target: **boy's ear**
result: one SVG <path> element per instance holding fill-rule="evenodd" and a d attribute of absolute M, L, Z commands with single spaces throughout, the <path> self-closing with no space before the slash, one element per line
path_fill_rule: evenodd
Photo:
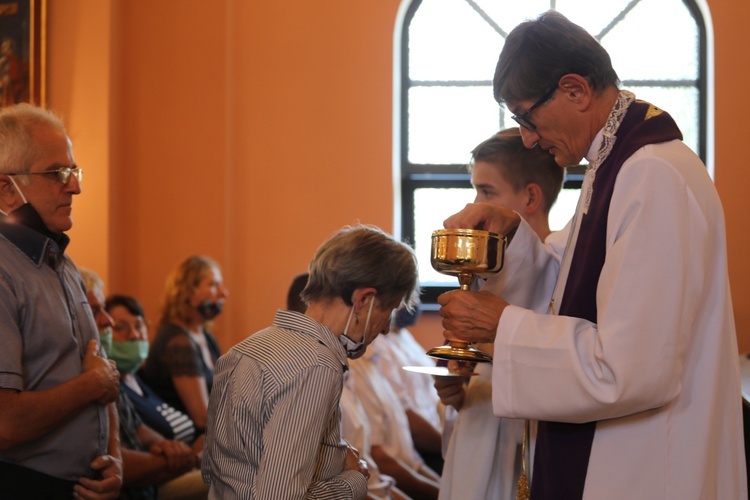
<path fill-rule="evenodd" d="M 527 201 L 526 204 L 527 211 L 530 213 L 534 213 L 543 208 L 543 195 L 540 185 L 533 183 L 531 183 L 526 186 Z"/>

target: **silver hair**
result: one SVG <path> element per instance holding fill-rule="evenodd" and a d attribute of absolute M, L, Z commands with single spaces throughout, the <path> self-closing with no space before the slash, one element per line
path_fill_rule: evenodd
<path fill-rule="evenodd" d="M 79 267 L 78 269 L 83 281 L 85 287 L 87 292 L 92 292 L 97 289 L 103 292 L 104 288 L 104 283 L 102 279 L 93 271 L 87 268 Z"/>
<path fill-rule="evenodd" d="M 309 267 L 310 276 L 301 297 L 308 304 L 312 301 L 340 298 L 347 304 L 352 305 L 352 293 L 359 287 L 371 287 L 376 288 L 381 307 L 396 307 L 401 303 L 410 308 L 415 305 L 419 292 L 417 262 L 412 248 L 373 226 L 358 225 L 353 227 L 346 227 L 338 231 L 318 249 Z"/>
<path fill-rule="evenodd" d="M 35 161 L 39 159 L 39 152 L 33 136 L 34 129 L 41 126 L 51 127 L 67 135 L 65 127 L 61 119 L 49 110 L 26 103 L 21 103 L 0 110 L 0 173 L 28 172 Z M 29 182 L 22 176 L 18 179 L 25 185 Z"/>

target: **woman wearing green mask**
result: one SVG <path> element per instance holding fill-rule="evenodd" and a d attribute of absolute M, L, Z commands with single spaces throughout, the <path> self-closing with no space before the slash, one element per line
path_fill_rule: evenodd
<path fill-rule="evenodd" d="M 203 448 L 203 440 L 195 441 L 195 426 L 187 416 L 166 405 L 163 401 L 154 399 L 153 394 L 133 373 L 141 363 L 148 351 L 148 335 L 142 307 L 133 298 L 113 296 L 109 305 L 105 299 L 103 282 L 92 270 L 80 268 L 86 291 L 86 297 L 102 339 L 102 346 L 110 359 L 116 362 L 120 377 L 120 392 L 117 402 L 117 408 L 123 468 L 123 486 L 118 498 L 127 499 L 137 498 L 144 500 L 178 498 L 205 498 L 208 491 L 201 478 L 199 469 Z M 145 401 L 147 410 L 143 414 L 160 418 L 165 425 L 156 420 L 147 422 L 140 415 L 136 405 L 143 407 Z M 172 426 L 169 422 L 182 422 Z"/>
<path fill-rule="evenodd" d="M 203 451 L 203 434 L 197 441 L 194 423 L 188 416 L 167 404 L 160 398 L 135 374 L 147 356 L 149 347 L 147 326 L 142 306 L 132 297 L 121 295 L 112 295 L 105 302 L 105 309 L 112 319 L 112 342 L 108 352 L 109 358 L 115 361 L 120 374 L 121 404 L 127 399 L 129 410 L 120 409 L 121 440 L 123 448 L 124 476 L 125 489 L 131 492 L 133 498 L 153 498 L 143 492 L 148 491 L 156 498 L 205 498 L 206 491 L 197 468 Z M 154 455 L 167 460 L 166 468 L 162 460 L 155 460 Z M 182 464 L 187 459 L 192 459 L 192 464 Z"/>
<path fill-rule="evenodd" d="M 190 445 L 195 443 L 198 436 L 200 441 L 193 448 L 202 450 L 203 435 L 196 436 L 194 423 L 187 415 L 164 402 L 140 377 L 136 372 L 147 357 L 149 348 L 148 335 L 148 324 L 144 317 L 144 311 L 141 305 L 135 298 L 124 295 L 113 295 L 107 298 L 105 308 L 112 318 L 113 322 L 112 330 L 113 334 L 109 357 L 116 361 L 121 378 L 120 388 L 130 399 L 144 423 L 168 439 L 177 439 Z"/>

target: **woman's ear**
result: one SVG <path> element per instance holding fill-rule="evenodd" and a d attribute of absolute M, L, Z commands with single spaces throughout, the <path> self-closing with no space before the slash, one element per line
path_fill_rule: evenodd
<path fill-rule="evenodd" d="M 352 301 L 354 308 L 355 314 L 362 308 L 369 305 L 369 301 L 374 299 L 377 294 L 377 290 L 373 287 L 362 287 L 355 289 L 352 295 Z"/>

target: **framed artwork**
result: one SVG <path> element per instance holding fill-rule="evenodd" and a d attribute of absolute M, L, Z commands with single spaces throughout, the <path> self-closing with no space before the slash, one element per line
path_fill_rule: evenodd
<path fill-rule="evenodd" d="M 28 102 L 39 105 L 45 105 L 45 72 L 46 0 L 0 0 L 0 108 L 21 102 Z"/>

